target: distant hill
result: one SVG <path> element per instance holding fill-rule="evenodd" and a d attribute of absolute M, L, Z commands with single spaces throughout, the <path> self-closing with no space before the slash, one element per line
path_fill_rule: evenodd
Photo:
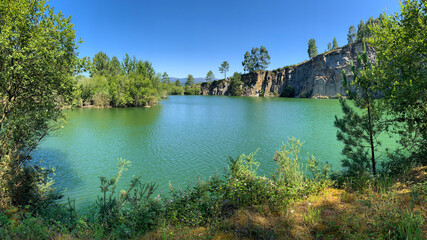
<path fill-rule="evenodd" d="M 170 81 L 172 82 L 176 82 L 174 81 L 179 80 L 182 86 L 183 85 L 184 85 L 187 80 L 187 78 L 182 78 L 170 77 Z M 196 83 L 206 82 L 206 79 L 204 78 L 195 78 L 194 81 Z M 219 80 L 216 78 L 212 79 L 215 80 Z"/>

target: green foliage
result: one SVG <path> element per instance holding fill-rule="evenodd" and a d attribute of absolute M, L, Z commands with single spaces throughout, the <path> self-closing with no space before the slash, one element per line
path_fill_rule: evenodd
<path fill-rule="evenodd" d="M 299 156 L 302 144 L 304 144 L 301 141 L 294 138 L 290 138 L 288 143 L 282 145 L 282 148 L 278 151 L 276 153 L 273 158 L 276 163 L 277 167 L 274 176 L 274 180 L 283 185 L 293 188 L 297 188 L 303 185 L 304 179 L 303 174 L 300 169 L 301 165 L 301 157 Z"/>
<path fill-rule="evenodd" d="M 110 65 L 109 67 L 110 62 L 110 58 L 107 55 L 107 54 L 101 51 L 97 53 L 92 60 L 92 67 L 90 71 L 91 76 L 98 75 L 102 76 L 103 75 L 108 75 L 110 71 Z"/>
<path fill-rule="evenodd" d="M 388 64 L 378 64 L 380 74 L 375 83 L 383 93 L 382 102 L 389 117 L 394 123 L 395 132 L 401 136 L 400 143 L 406 152 L 412 153 L 412 158 L 425 164 L 427 153 L 427 105 L 427 43 L 425 40 L 427 37 L 427 15 L 426 2 L 421 0 L 411 0 L 409 1 L 404 1 L 401 6 L 401 12 L 390 15 L 384 15 L 380 18 L 379 22 L 369 28 L 374 36 L 368 40 L 376 50 L 376 54 L 378 61 Z"/>
<path fill-rule="evenodd" d="M 291 97 L 289 98 L 295 97 L 295 90 L 292 86 L 288 84 L 289 85 L 286 85 L 281 95 L 281 97 Z"/>
<path fill-rule="evenodd" d="M 374 27 L 378 26 L 381 20 L 379 20 L 383 17 L 381 15 L 379 18 L 375 19 L 372 17 L 371 16 L 365 24 L 363 20 L 363 19 L 359 22 L 356 38 L 356 42 L 365 42 L 374 35 L 374 34 L 371 29 Z"/>
<path fill-rule="evenodd" d="M 339 47 L 337 41 L 335 37 L 334 36 L 332 49 L 337 49 Z"/>
<path fill-rule="evenodd" d="M 230 85 L 231 95 L 234 96 L 241 96 L 243 93 L 243 88 L 242 90 L 243 83 L 241 80 L 241 74 L 235 72 L 232 78 L 231 77 Z"/>
<path fill-rule="evenodd" d="M 200 95 L 201 91 L 200 86 L 196 85 L 192 86 L 185 86 L 184 90 L 184 94 L 187 95 Z"/>
<path fill-rule="evenodd" d="M 168 84 L 172 83 L 170 81 L 170 79 L 167 73 L 165 71 L 162 76 L 162 83 Z"/>
<path fill-rule="evenodd" d="M 321 210 L 312 206 L 310 202 L 307 209 L 307 211 L 304 215 L 303 213 L 303 219 L 306 224 L 316 224 L 319 222 L 320 218 L 320 216 Z"/>
<path fill-rule="evenodd" d="M 206 77 L 206 81 L 208 82 L 212 82 L 215 77 L 215 76 L 211 70 L 207 73 Z"/>
<path fill-rule="evenodd" d="M 348 44 L 353 44 L 355 42 L 356 38 L 356 30 L 354 26 L 352 24 L 349 28 L 348 32 L 347 37 Z"/>
<path fill-rule="evenodd" d="M 185 84 L 186 86 L 190 86 L 190 87 L 194 85 L 194 78 L 190 73 L 187 77 L 187 80 Z"/>
<path fill-rule="evenodd" d="M 222 73 L 224 73 L 224 78 L 226 81 L 227 77 L 226 79 L 226 74 L 229 70 L 229 63 L 226 61 L 225 61 L 220 65 L 219 70 Z"/>
<path fill-rule="evenodd" d="M 267 68 L 270 63 L 270 57 L 268 53 L 268 50 L 263 46 L 259 47 L 261 48 L 257 48 L 253 47 L 250 54 L 247 50 L 244 56 L 244 60 L 242 63 L 243 68 L 244 66 L 244 71 L 246 71 L 251 72 L 268 69 Z"/>
<path fill-rule="evenodd" d="M 110 75 L 116 75 L 120 74 L 122 70 L 121 68 L 121 64 L 117 57 L 115 56 L 113 56 L 109 64 L 109 71 Z"/>
<path fill-rule="evenodd" d="M 31 152 L 48 133 L 58 127 L 59 121 L 62 117 L 61 108 L 64 102 L 70 104 L 74 89 L 72 77 L 86 61 L 77 59 L 77 46 L 75 40 L 75 32 L 70 18 L 66 18 L 62 13 L 55 14 L 52 8 L 47 5 L 45 1 L 16 0 L 18 1 L 2 1 L 0 9 L 0 80 L 0 208 L 6 207 L 10 204 L 26 205 L 31 201 L 37 201 L 39 194 L 39 181 L 42 174 L 28 164 Z"/>
<path fill-rule="evenodd" d="M 353 81 L 348 84 L 346 72 L 343 69 L 343 85 L 347 91 L 348 98 L 353 100 L 355 106 L 359 110 L 355 110 L 347 104 L 344 99 L 340 99 L 340 103 L 344 114 L 342 118 L 335 117 L 334 125 L 340 130 L 337 133 L 337 139 L 343 142 L 345 145 L 342 152 L 346 157 L 342 162 L 344 166 L 350 174 L 359 175 L 364 174 L 369 168 L 375 176 L 376 172 L 376 161 L 375 153 L 380 143 L 378 139 L 379 134 L 386 129 L 382 121 L 382 113 L 378 109 L 378 103 L 374 100 L 380 95 L 374 88 L 374 83 L 376 68 L 369 63 L 366 51 L 366 45 L 364 45 L 363 52 L 358 58 L 359 68 L 356 68 L 351 61 Z"/>
<path fill-rule="evenodd" d="M 101 52 L 94 57 L 94 66 L 91 71 L 92 78 L 79 77 L 77 84 L 80 94 L 80 98 L 83 105 L 94 105 L 100 107 L 106 107 L 110 106 L 119 107 L 137 107 L 155 104 L 158 102 L 159 98 L 164 96 L 169 92 L 173 92 L 177 94 L 182 94 L 183 90 L 169 85 L 170 81 L 167 73 L 162 75 L 156 73 L 150 62 L 141 60 L 131 59 L 127 53 L 122 64 L 118 61 L 117 57 L 113 57 L 109 64 L 106 63 L 109 58 L 105 53 Z"/>
<path fill-rule="evenodd" d="M 308 42 L 308 49 L 307 51 L 310 59 L 316 56 L 317 54 L 317 48 L 316 44 L 315 39 L 311 38 Z"/>

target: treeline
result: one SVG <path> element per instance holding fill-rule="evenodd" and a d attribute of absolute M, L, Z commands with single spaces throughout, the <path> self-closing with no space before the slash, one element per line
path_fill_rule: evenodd
<path fill-rule="evenodd" d="M 172 84 L 166 71 L 162 74 L 156 72 L 150 62 L 137 59 L 126 54 L 121 62 L 115 55 L 111 58 L 105 53 L 101 51 L 93 57 L 89 67 L 90 77 L 80 75 L 76 77 L 76 83 L 73 103 L 78 106 L 85 106 L 92 105 L 100 107 L 134 107 L 149 106 L 157 103 L 161 98 L 165 98 L 169 95 L 195 95 L 200 94 L 200 88 L 191 81 L 192 77 L 191 74 L 184 88 L 178 80 Z"/>
<path fill-rule="evenodd" d="M 379 26 L 384 18 L 384 14 L 380 14 L 379 18 L 374 18 L 371 16 L 365 23 L 362 18 L 356 30 L 354 25 L 350 25 L 347 35 L 347 43 L 349 44 L 366 42 L 370 38 L 374 35 L 372 28 Z M 308 48 L 307 52 L 310 59 L 318 55 L 318 48 L 315 39 L 311 38 L 308 42 Z M 325 52 L 333 50 L 339 47 L 338 43 L 335 37 L 334 37 L 332 42 L 328 42 Z"/>

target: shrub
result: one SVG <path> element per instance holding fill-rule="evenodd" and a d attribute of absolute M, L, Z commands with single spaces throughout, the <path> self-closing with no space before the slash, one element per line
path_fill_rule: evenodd
<path fill-rule="evenodd" d="M 292 86 L 288 84 L 284 89 L 281 95 L 281 97 L 295 97 L 295 90 Z"/>
<path fill-rule="evenodd" d="M 291 188 L 297 188 L 303 185 L 304 181 L 304 177 L 302 172 L 300 170 L 300 163 L 301 157 L 299 156 L 301 147 L 303 142 L 292 137 L 286 144 L 283 144 L 281 150 L 277 151 L 273 158 L 277 165 L 277 168 L 272 178 L 279 183 L 277 184 L 281 184 Z"/>

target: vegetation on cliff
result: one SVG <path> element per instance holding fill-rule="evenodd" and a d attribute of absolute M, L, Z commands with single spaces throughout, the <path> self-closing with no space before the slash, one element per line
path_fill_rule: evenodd
<path fill-rule="evenodd" d="M 100 177 L 101 194 L 87 215 L 78 214 L 71 199 L 66 205 L 56 203 L 48 176 L 49 170 L 28 164 L 31 152 L 42 138 L 57 127 L 62 118 L 61 109 L 65 103 L 89 102 L 101 106 L 142 106 L 155 103 L 163 94 L 182 91 L 180 83 L 169 83 L 167 74 L 156 74 L 150 63 L 125 56 L 122 62 L 101 52 L 94 56 L 90 69 L 91 77 L 72 78 L 86 62 L 78 59 L 74 30 L 69 18 L 56 14 L 42 1 L 19 0 L 2 2 L 0 10 L 1 37 L 0 66 L 1 79 L 0 98 L 0 236 L 5 239 L 88 238 L 108 238 L 112 239 L 141 237 L 150 238 L 205 238 L 330 239 L 423 239 L 427 232 L 425 223 L 427 119 L 426 38 L 427 15 L 425 1 L 421 0 L 404 1 L 400 14 L 384 16 L 374 23 L 360 24 L 356 40 L 368 40 L 378 52 L 378 59 L 369 65 L 366 55 L 361 56 L 353 70 L 353 79 L 348 95 L 360 109 L 355 111 L 341 100 L 345 117 L 336 120 L 336 125 L 340 130 L 337 137 L 345 142 L 343 171 L 330 174 L 329 165 L 318 162 L 314 156 L 308 156 L 303 163 L 300 154 L 302 142 L 292 138 L 273 156 L 277 169 L 269 176 L 258 176 L 257 171 L 259 164 L 252 154 L 230 158 L 225 172 L 183 189 L 170 186 L 170 195 L 154 197 L 156 185 L 134 177 L 127 190 L 117 191 L 117 182 L 131 164 L 121 158 L 117 176 L 111 179 Z M 385 130 L 399 135 L 402 148 L 392 153 L 380 168 L 376 168 L 374 137 L 382 124 L 387 124 Z M 231 81 L 232 93 L 238 95 L 242 84 L 239 73 L 235 73 Z M 195 90 L 189 76 L 185 92 Z M 222 68 L 224 75 L 228 70 L 228 62 L 223 62 Z M 374 101 L 375 94 L 381 94 L 382 98 Z M 306 167 L 310 173 L 302 171 Z"/>

